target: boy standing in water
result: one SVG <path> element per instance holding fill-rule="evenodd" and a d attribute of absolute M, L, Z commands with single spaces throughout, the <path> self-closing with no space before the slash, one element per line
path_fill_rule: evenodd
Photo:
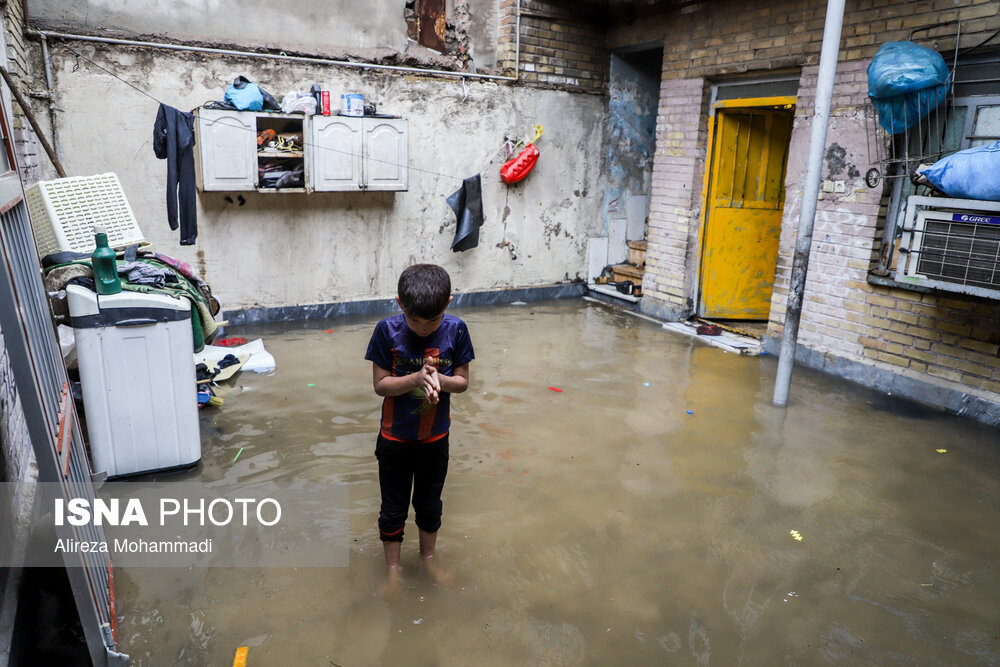
<path fill-rule="evenodd" d="M 411 495 L 419 534 L 419 549 L 422 565 L 440 582 L 447 577 L 432 561 L 442 512 L 441 495 L 448 465 L 450 414 L 450 394 L 465 392 L 469 381 L 469 363 L 475 355 L 466 324 L 460 319 L 444 312 L 452 300 L 450 278 L 444 268 L 429 264 L 417 264 L 404 270 L 399 278 L 397 302 L 403 313 L 381 320 L 375 328 L 364 358 L 373 362 L 373 383 L 375 394 L 384 397 L 380 427 L 375 453 L 378 461 L 381 504 L 378 526 L 388 570 L 387 592 L 398 589 L 400 574 L 400 551 Z"/>

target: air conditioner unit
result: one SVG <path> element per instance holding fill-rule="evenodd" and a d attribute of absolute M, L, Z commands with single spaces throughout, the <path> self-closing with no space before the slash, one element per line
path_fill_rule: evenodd
<path fill-rule="evenodd" d="M 995 202 L 912 196 L 908 198 L 896 269 L 896 278 L 898 282 L 1000 300 L 1000 202 Z"/>

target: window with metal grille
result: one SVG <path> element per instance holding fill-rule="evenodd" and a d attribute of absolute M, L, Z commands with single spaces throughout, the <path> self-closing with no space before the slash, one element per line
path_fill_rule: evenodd
<path fill-rule="evenodd" d="M 918 164 L 911 159 L 899 174 L 890 202 L 885 241 L 889 248 L 878 268 L 895 265 L 895 279 L 902 286 L 911 285 L 1000 299 L 1000 211 L 996 203 L 923 196 L 923 187 L 914 185 L 907 176 Z M 907 137 L 907 155 L 933 155 L 925 162 L 930 163 L 957 151 L 1000 140 L 1000 55 L 995 54 L 959 63 L 955 70 L 954 96 L 937 110 L 941 122 L 934 125 L 934 131 Z M 898 235 L 896 251 L 892 239 Z"/>

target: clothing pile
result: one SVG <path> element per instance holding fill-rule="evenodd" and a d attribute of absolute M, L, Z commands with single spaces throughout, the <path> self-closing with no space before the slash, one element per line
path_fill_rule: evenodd
<path fill-rule="evenodd" d="M 168 256 L 153 252 L 132 248 L 124 252 L 124 261 L 118 261 L 117 268 L 122 281 L 122 290 L 166 295 L 191 301 L 191 315 L 194 349 L 197 353 L 213 340 L 218 330 L 214 317 L 220 310 L 220 303 L 213 297 L 210 287 L 190 265 Z M 67 284 L 77 284 L 96 291 L 94 281 L 90 255 L 85 253 L 59 252 L 42 258 L 45 289 L 49 292 L 56 292 L 64 289 Z"/>

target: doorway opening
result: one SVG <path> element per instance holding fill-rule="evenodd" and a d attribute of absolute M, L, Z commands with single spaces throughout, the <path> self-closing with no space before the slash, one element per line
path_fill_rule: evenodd
<path fill-rule="evenodd" d="M 707 168 L 697 313 L 703 319 L 733 321 L 754 333 L 760 326 L 752 323 L 768 320 L 778 253 L 778 245 L 785 194 L 784 185 L 795 100 L 792 96 L 726 99 L 715 103 L 709 125 L 709 163 Z"/>
<path fill-rule="evenodd" d="M 606 282 L 607 293 L 640 296 L 644 272 L 648 218 L 663 56 L 662 45 L 653 47 L 643 46 L 617 51 L 611 55 L 610 69 L 607 128 L 604 146 L 604 162 L 608 180 L 604 196 L 603 223 L 604 235 L 589 239 L 589 279 L 598 282 L 598 291 L 604 291 Z"/>

